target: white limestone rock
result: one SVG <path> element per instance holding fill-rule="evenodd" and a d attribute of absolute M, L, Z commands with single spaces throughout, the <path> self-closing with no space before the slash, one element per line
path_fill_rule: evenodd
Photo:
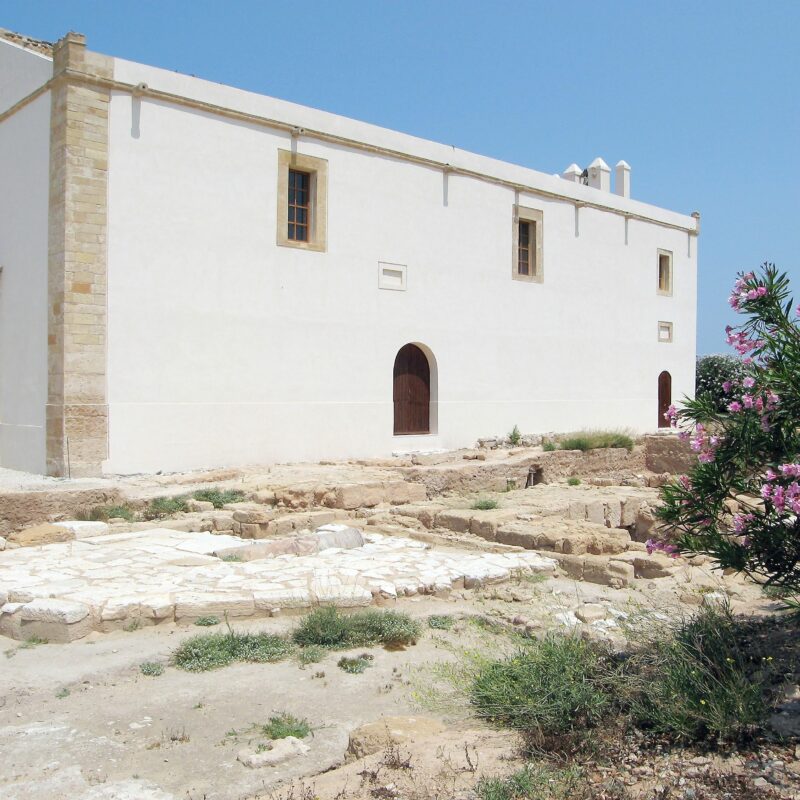
<path fill-rule="evenodd" d="M 253 594 L 256 609 L 270 611 L 276 608 L 280 609 L 297 608 L 309 608 L 312 604 L 312 595 L 307 589 L 297 588 L 278 588 L 255 590 Z"/>
<path fill-rule="evenodd" d="M 232 617 L 243 617 L 253 615 L 255 610 L 254 600 L 252 594 L 243 593 L 186 592 L 175 595 L 175 615 L 176 619 L 214 615 L 221 617 L 226 614 Z"/>
<path fill-rule="evenodd" d="M 271 749 L 259 753 L 248 749 L 239 751 L 237 758 L 244 766 L 255 768 L 277 764 L 299 756 L 304 756 L 311 748 L 295 737 L 289 736 L 273 741 Z"/>
<path fill-rule="evenodd" d="M 330 578 L 322 580 L 315 580 L 311 582 L 310 590 L 313 597 L 320 605 L 331 605 L 339 607 L 358 607 L 371 605 L 372 595 L 370 591 L 361 586 L 352 584 L 342 585 Z"/>
<path fill-rule="evenodd" d="M 109 533 L 109 525 L 101 521 L 89 521 L 69 520 L 65 521 L 54 522 L 53 525 L 71 531 L 78 540 L 97 537 L 105 535 Z"/>
<path fill-rule="evenodd" d="M 71 624 L 79 622 L 88 616 L 90 609 L 85 604 L 74 601 L 39 598 L 25 604 L 21 610 L 21 618 L 25 621 L 54 622 L 54 623 Z"/>

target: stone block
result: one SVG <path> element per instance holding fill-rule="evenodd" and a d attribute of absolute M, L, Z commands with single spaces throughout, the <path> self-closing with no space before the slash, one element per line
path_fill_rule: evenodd
<path fill-rule="evenodd" d="M 309 528 L 314 529 L 334 523 L 337 517 L 335 511 L 320 510 L 318 511 L 312 511 L 305 515 L 306 519 L 305 523 Z"/>
<path fill-rule="evenodd" d="M 331 548 L 352 549 L 364 546 L 364 539 L 360 530 L 343 525 L 329 524 L 319 527 L 315 533 L 318 541 L 318 548 L 320 551 Z"/>
<path fill-rule="evenodd" d="M 368 483 L 364 484 L 349 484 L 336 487 L 334 497 L 335 507 L 350 510 L 373 507 L 386 500 L 386 491 L 382 483 Z"/>
<path fill-rule="evenodd" d="M 610 499 L 605 501 L 605 511 L 604 513 L 606 526 L 610 528 L 619 528 L 621 523 L 621 505 L 619 500 L 615 499 Z"/>
<path fill-rule="evenodd" d="M 370 591 L 363 587 L 355 584 L 341 585 L 332 584 L 324 580 L 315 580 L 311 582 L 310 590 L 313 599 L 322 606 L 351 607 L 361 607 L 370 605 L 372 601 L 372 595 Z"/>
<path fill-rule="evenodd" d="M 659 553 L 649 554 L 635 551 L 628 553 L 624 553 L 614 557 L 616 561 L 623 562 L 631 566 L 637 578 L 652 580 L 671 576 L 680 568 L 674 559 Z"/>
<path fill-rule="evenodd" d="M 98 521 L 71 521 L 62 521 L 54 522 L 53 525 L 67 529 L 73 533 L 75 539 L 79 539 L 91 538 L 104 535 L 109 533 L 109 526 L 106 522 Z"/>
<path fill-rule="evenodd" d="M 570 577 L 576 580 L 583 580 L 586 560 L 586 556 L 558 553 L 554 553 L 553 557 L 557 562 L 560 568 Z"/>
<path fill-rule="evenodd" d="M 498 528 L 508 522 L 511 522 L 517 519 L 517 511 L 512 511 L 501 509 L 496 510 L 478 511 L 471 517 L 469 532 L 490 541 L 495 541 Z"/>
<path fill-rule="evenodd" d="M 435 515 L 435 523 L 437 527 L 445 528 L 455 532 L 464 533 L 470 531 L 471 522 L 474 515 L 473 511 L 467 510 L 452 509 L 452 510 L 441 511 Z"/>
<path fill-rule="evenodd" d="M 606 512 L 605 503 L 601 500 L 596 500 L 586 503 L 586 520 L 593 523 L 601 525 L 605 525 L 606 519 Z"/>
<path fill-rule="evenodd" d="M 346 756 L 348 760 L 360 759 L 372 754 L 382 752 L 390 745 L 400 745 L 426 738 L 435 738 L 446 730 L 445 726 L 438 720 L 422 717 L 385 717 L 357 728 L 351 732 Z"/>
<path fill-rule="evenodd" d="M 169 594 L 158 594 L 142 599 L 140 607 L 141 611 L 141 616 L 148 619 L 161 620 L 174 618 L 175 610 L 175 606 Z"/>
<path fill-rule="evenodd" d="M 238 522 L 244 524 L 266 524 L 275 518 L 276 512 L 262 508 L 257 508 L 251 509 L 249 508 L 244 510 L 237 510 L 233 512 L 233 519 Z"/>
<path fill-rule="evenodd" d="M 66 600 L 39 598 L 25 604 L 21 610 L 21 617 L 23 621 L 34 621 L 70 624 L 81 621 L 88 616 L 90 611 L 89 607 L 82 603 Z"/>
<path fill-rule="evenodd" d="M 274 588 L 254 591 L 253 596 L 256 609 L 269 612 L 275 609 L 292 609 L 309 608 L 312 604 L 312 597 L 309 589 L 297 588 Z"/>
<path fill-rule="evenodd" d="M 175 594 L 175 616 L 177 620 L 212 615 L 222 618 L 226 614 L 230 617 L 243 617 L 252 616 L 255 610 L 253 595 L 249 593 L 186 593 Z"/>
<path fill-rule="evenodd" d="M 75 533 L 67 528 L 51 524 L 43 524 L 28 528 L 9 534 L 7 538 L 8 542 L 24 547 L 40 546 L 60 542 L 70 541 L 75 539 Z"/>
<path fill-rule="evenodd" d="M 627 497 L 622 500 L 621 505 L 621 514 L 620 527 L 630 527 L 635 526 L 638 514 L 645 502 L 640 498 L 634 497 Z"/>
<path fill-rule="evenodd" d="M 634 568 L 629 564 L 619 561 L 610 560 L 601 556 L 587 556 L 585 560 L 583 578 L 585 582 L 611 586 L 615 588 L 622 588 L 628 586 L 635 578 Z"/>

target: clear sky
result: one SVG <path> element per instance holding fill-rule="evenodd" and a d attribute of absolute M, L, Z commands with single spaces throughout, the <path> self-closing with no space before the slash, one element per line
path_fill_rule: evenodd
<path fill-rule="evenodd" d="M 684 213 L 701 211 L 698 353 L 725 352 L 723 326 L 732 319 L 725 302 L 736 271 L 769 260 L 791 273 L 796 298 L 800 295 L 798 240 L 800 207 L 800 107 L 800 0 L 763 0 L 759 2 L 607 2 L 472 0 L 346 0 L 287 2 L 244 0 L 0 0 L 0 26 L 53 42 L 70 29 L 86 34 L 91 49 L 302 103 L 552 173 L 561 171 L 573 161 L 584 167 L 599 154 L 611 165 L 624 158 L 632 167 L 632 197 Z"/>

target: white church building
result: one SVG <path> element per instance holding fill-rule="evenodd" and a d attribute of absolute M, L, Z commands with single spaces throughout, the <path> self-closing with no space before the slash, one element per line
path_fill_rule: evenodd
<path fill-rule="evenodd" d="M 643 432 L 657 428 L 668 402 L 694 392 L 698 216 L 668 211 L 630 198 L 630 168 L 621 160 L 613 172 L 602 159 L 553 176 L 307 107 L 90 51 L 82 35 L 70 33 L 54 46 L 0 31 L 0 466 L 60 476 L 180 470 L 224 465 L 374 456 L 467 446 L 484 436 L 506 433 L 516 425 L 525 433 L 623 427 Z"/>

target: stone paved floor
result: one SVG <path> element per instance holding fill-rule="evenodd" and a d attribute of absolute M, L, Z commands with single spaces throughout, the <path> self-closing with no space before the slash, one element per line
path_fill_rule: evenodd
<path fill-rule="evenodd" d="M 363 547 L 347 550 L 331 549 L 309 556 L 286 555 L 250 562 L 223 561 L 210 554 L 219 549 L 251 545 L 238 537 L 157 529 L 129 533 L 113 534 L 36 548 L 22 548 L 0 553 L 0 633 L 20 640 L 35 635 L 55 641 L 78 639 L 89 632 L 168 621 L 190 621 L 204 615 L 243 617 L 274 614 L 278 609 L 301 609 L 321 604 L 354 607 L 420 593 L 445 595 L 451 588 L 504 581 L 514 572 L 553 571 L 556 562 L 532 552 L 496 554 L 433 547 L 415 540 L 369 533 Z"/>

